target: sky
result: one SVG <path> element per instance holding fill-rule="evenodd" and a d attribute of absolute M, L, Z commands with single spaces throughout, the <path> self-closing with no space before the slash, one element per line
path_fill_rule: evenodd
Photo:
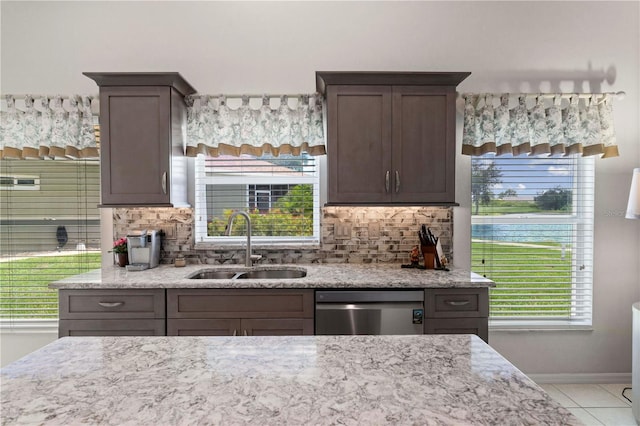
<path fill-rule="evenodd" d="M 535 196 L 545 191 L 559 186 L 565 189 L 573 189 L 576 159 L 571 157 L 530 157 L 524 156 L 510 157 L 495 157 L 488 161 L 493 161 L 502 173 L 501 182 L 493 186 L 493 191 L 495 196 L 509 189 L 515 190 L 519 199 L 531 199 Z"/>

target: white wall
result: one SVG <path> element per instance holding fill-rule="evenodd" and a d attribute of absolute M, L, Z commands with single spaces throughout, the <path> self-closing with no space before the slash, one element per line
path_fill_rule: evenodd
<path fill-rule="evenodd" d="M 594 331 L 536 332 L 518 333 L 492 332 L 489 339 L 494 347 L 526 373 L 629 373 L 631 369 L 631 303 L 640 299 L 640 223 L 623 219 L 632 168 L 640 166 L 639 98 L 640 6 L 638 2 L 310 2 L 192 2 L 1 2 L 1 93 L 98 93 L 94 82 L 80 74 L 84 71 L 178 71 L 202 94 L 302 93 L 315 91 L 315 70 L 472 71 L 472 75 L 459 86 L 459 92 L 546 91 L 626 91 L 626 98 L 613 104 L 621 157 L 597 161 L 594 308 Z M 455 212 L 455 260 L 469 264 L 470 158 L 458 156 L 458 207 Z"/>

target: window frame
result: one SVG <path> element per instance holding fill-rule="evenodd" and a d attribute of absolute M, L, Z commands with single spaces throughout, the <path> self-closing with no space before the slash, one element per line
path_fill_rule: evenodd
<path fill-rule="evenodd" d="M 572 234 L 575 241 L 580 241 L 572 258 L 571 270 L 572 284 L 571 306 L 572 312 L 576 307 L 576 297 L 585 297 L 586 302 L 578 304 L 582 307 L 588 304 L 588 314 L 583 314 L 582 318 L 568 319 L 534 318 L 530 317 L 519 319 L 516 315 L 508 318 L 492 317 L 490 308 L 489 326 L 492 331 L 509 330 L 593 330 L 593 278 L 594 256 L 595 176 L 595 163 L 593 157 L 574 158 L 573 164 L 572 209 L 571 214 L 544 215 L 523 213 L 516 216 L 504 217 L 497 215 L 474 215 L 472 206 L 471 213 L 471 226 L 481 224 L 530 224 L 534 225 L 555 224 L 566 224 L 575 225 Z M 481 157 L 488 160 L 495 157 L 487 155 Z M 471 246 L 471 257 L 473 260 L 473 250 Z M 518 161 L 518 157 L 513 157 L 514 161 Z M 586 263 L 587 267 L 580 268 Z M 491 296 L 489 301 L 491 309 Z M 549 157 L 544 160 L 554 159 Z"/>
<path fill-rule="evenodd" d="M 247 204 L 249 200 L 249 185 L 288 185 L 309 184 L 313 186 L 313 235 L 308 237 L 280 237 L 251 235 L 251 244 L 256 247 L 292 245 L 290 246 L 303 246 L 318 245 L 320 241 L 320 177 L 318 157 L 314 157 L 314 171 L 306 176 L 224 176 L 206 176 L 205 165 L 205 158 L 204 154 L 198 154 L 194 160 L 195 214 L 195 229 L 194 236 L 196 248 L 214 244 L 218 247 L 223 246 L 243 246 L 246 242 L 246 236 L 207 236 L 207 218 L 206 185 L 244 185 L 247 196 Z M 268 200 L 272 201 L 271 193 Z"/>

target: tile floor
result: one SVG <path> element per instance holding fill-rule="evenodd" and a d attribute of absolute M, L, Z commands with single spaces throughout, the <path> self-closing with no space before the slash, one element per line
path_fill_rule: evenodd
<path fill-rule="evenodd" d="M 632 404 L 622 396 L 622 390 L 626 387 L 631 387 L 631 384 L 539 384 L 545 391 L 561 405 L 567 408 L 580 420 L 586 425 L 627 426 L 637 426 L 632 413 Z M 631 399 L 631 390 L 626 390 L 625 395 Z"/>

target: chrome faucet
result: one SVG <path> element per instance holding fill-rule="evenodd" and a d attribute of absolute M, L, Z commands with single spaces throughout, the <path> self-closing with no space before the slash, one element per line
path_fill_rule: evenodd
<path fill-rule="evenodd" d="M 247 238 L 246 247 L 246 255 L 245 266 L 250 267 L 252 266 L 252 261 L 260 259 L 263 256 L 259 255 L 252 255 L 251 240 L 251 229 L 252 229 L 250 216 L 246 212 L 242 211 L 236 211 L 230 215 L 226 229 L 224 233 L 225 237 L 231 235 L 232 228 L 233 222 L 236 216 L 240 215 L 245 218 L 246 226 L 246 234 Z"/>

